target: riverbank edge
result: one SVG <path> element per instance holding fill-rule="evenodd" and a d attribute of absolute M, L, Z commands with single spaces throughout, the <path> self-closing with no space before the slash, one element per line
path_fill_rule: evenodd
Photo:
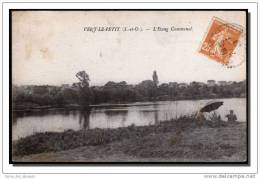
<path fill-rule="evenodd" d="M 47 110 L 77 110 L 82 109 L 82 106 L 78 104 L 65 104 L 63 105 L 45 105 L 39 106 L 41 105 L 36 106 L 32 105 L 13 105 L 11 111 L 14 112 L 33 112 Z M 130 104 L 128 102 L 110 103 L 95 104 L 89 105 L 90 108 L 107 107 L 123 107 L 138 106 L 142 106 L 146 104 L 137 104 L 140 103 L 147 103 L 148 106 L 151 103 L 157 104 L 155 103 L 159 101 L 135 101 Z M 198 100 L 213 100 L 239 98 L 239 99 L 243 98 L 247 99 L 244 97 L 226 97 L 224 98 L 204 98 L 190 99 L 186 99 L 168 100 L 161 100 L 164 101 L 173 101 L 171 102 L 179 101 Z"/>
<path fill-rule="evenodd" d="M 73 149 L 84 146 L 100 146 L 115 142 L 119 142 L 124 140 L 128 140 L 137 141 L 144 137 L 153 135 L 157 135 L 162 136 L 167 133 L 172 133 L 175 138 L 176 136 L 176 141 L 170 141 L 174 143 L 177 142 L 179 135 L 188 131 L 190 132 L 196 129 L 203 127 L 215 129 L 219 129 L 230 126 L 243 123 L 241 122 L 231 123 L 224 121 L 214 122 L 207 120 L 199 123 L 191 116 L 182 116 L 176 120 L 166 121 L 161 122 L 157 125 L 143 126 L 131 126 L 123 128 L 111 129 L 97 129 L 83 130 L 77 131 L 69 130 L 62 132 L 53 132 L 37 133 L 31 136 L 26 137 L 12 142 L 12 156 L 22 156 L 40 153 L 55 152 Z"/>

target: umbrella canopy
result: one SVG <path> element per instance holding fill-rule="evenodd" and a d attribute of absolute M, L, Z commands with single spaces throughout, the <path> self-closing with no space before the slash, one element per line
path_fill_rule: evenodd
<path fill-rule="evenodd" d="M 222 105 L 223 105 L 223 102 L 221 101 L 213 101 L 215 102 L 210 102 L 204 106 L 204 107 L 199 110 L 202 112 L 209 112 L 213 111 L 217 109 Z"/>

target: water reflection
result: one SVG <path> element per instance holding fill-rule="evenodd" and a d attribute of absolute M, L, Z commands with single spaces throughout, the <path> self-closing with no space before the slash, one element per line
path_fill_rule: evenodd
<path fill-rule="evenodd" d="M 115 123 L 116 121 L 116 123 L 120 122 L 120 126 L 123 127 L 124 127 L 127 125 L 125 124 L 128 114 L 129 111 L 124 109 L 117 108 L 117 109 L 115 108 L 111 110 L 105 110 L 104 112 L 107 119 L 107 121 L 108 125 L 106 126 L 110 126 L 110 123 Z"/>
<path fill-rule="evenodd" d="M 81 109 L 79 112 L 79 124 L 81 127 L 81 129 L 86 130 L 90 128 L 90 118 L 91 108 L 89 107 L 88 107 Z"/>
<path fill-rule="evenodd" d="M 119 116 L 125 118 L 127 116 L 128 112 L 128 110 L 123 110 L 118 109 L 114 110 L 107 110 L 103 112 L 109 117 L 107 118 L 112 118 L 112 119 L 117 116 Z"/>
<path fill-rule="evenodd" d="M 59 132 L 70 129 L 77 131 L 78 130 L 85 130 L 97 128 L 111 128 L 126 127 L 133 124 L 137 126 L 150 125 L 154 124 L 158 125 L 161 121 L 174 119 L 182 115 L 188 115 L 197 110 L 210 101 L 208 100 L 188 100 L 186 101 L 178 101 L 178 104 L 174 101 L 165 101 L 141 105 L 141 103 L 123 106 L 117 106 L 95 107 L 78 110 L 58 109 L 27 112 L 14 112 L 12 118 L 12 132 L 13 140 L 31 135 L 37 132 L 44 132 L 48 131 Z M 218 111 L 222 119 L 226 120 L 225 116 L 232 108 L 236 114 L 239 121 L 246 121 L 246 99 L 236 98 L 231 99 L 218 99 L 224 101 L 224 105 L 219 108 Z"/>
<path fill-rule="evenodd" d="M 154 124 L 157 125 L 159 124 L 158 113 L 158 105 L 153 105 L 154 111 Z"/>

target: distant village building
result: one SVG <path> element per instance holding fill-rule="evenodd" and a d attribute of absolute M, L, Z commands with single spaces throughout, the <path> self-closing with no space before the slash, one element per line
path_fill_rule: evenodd
<path fill-rule="evenodd" d="M 48 93 L 51 94 L 53 90 L 54 91 L 57 87 L 55 86 L 47 86 Z"/>
<path fill-rule="evenodd" d="M 199 86 L 202 86 L 200 87 L 207 85 L 205 83 L 201 82 L 197 82 Z"/>
<path fill-rule="evenodd" d="M 62 90 L 70 88 L 70 85 L 68 84 L 62 84 L 61 86 Z"/>
<path fill-rule="evenodd" d="M 172 88 L 177 87 L 178 83 L 176 82 L 169 82 L 169 87 Z"/>
<path fill-rule="evenodd" d="M 180 83 L 179 82 L 178 87 L 183 88 L 189 87 L 188 86 L 188 84 L 186 83 Z"/>
<path fill-rule="evenodd" d="M 226 86 L 227 85 L 227 81 L 218 81 L 218 85 L 221 86 Z"/>
<path fill-rule="evenodd" d="M 215 80 L 207 80 L 207 86 L 214 86 L 216 84 Z"/>
<path fill-rule="evenodd" d="M 202 82 L 198 82 L 194 81 L 190 83 L 190 86 L 197 86 L 201 87 L 205 85 L 206 84 Z"/>
<path fill-rule="evenodd" d="M 227 85 L 231 85 L 235 82 L 232 81 L 229 81 L 228 80 Z"/>
<path fill-rule="evenodd" d="M 24 85 L 26 86 L 22 86 L 21 88 L 25 93 L 29 95 L 33 94 L 34 90 L 35 89 L 31 86 L 30 86 Z"/>

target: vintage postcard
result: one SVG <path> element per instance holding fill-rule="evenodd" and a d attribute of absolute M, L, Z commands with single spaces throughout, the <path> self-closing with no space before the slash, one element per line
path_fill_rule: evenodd
<path fill-rule="evenodd" d="M 11 163 L 39 163 L 128 164 L 132 163 L 139 164 L 167 163 L 176 164 L 249 164 L 248 139 L 248 65 L 249 61 L 247 53 L 247 10 L 117 10 L 10 10 L 10 33 L 11 45 L 10 54 L 11 70 L 10 139 Z"/>

